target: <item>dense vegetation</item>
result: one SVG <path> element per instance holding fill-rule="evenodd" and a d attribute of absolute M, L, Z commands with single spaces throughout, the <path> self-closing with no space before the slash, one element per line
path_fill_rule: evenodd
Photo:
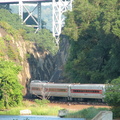
<path fill-rule="evenodd" d="M 29 28 L 22 24 L 21 23 L 22 21 L 17 14 L 13 14 L 9 11 L 11 10 L 2 9 L 6 7 L 2 6 L 0 6 L 0 28 L 4 28 L 5 32 L 3 36 L 4 37 L 0 37 L 0 58 L 3 58 L 1 59 L 0 60 L 0 110 L 4 109 L 8 109 L 9 107 L 13 107 L 17 106 L 21 104 L 23 95 L 22 94 L 22 86 L 18 78 L 18 75 L 21 69 L 21 68 L 18 64 L 21 60 L 20 53 L 19 55 L 19 50 L 16 48 L 14 49 L 15 46 L 11 46 L 11 42 L 13 39 L 13 37 L 15 41 L 20 40 L 21 36 L 20 38 L 21 35 L 23 39 L 27 41 L 31 41 L 37 45 L 41 50 L 42 51 L 47 50 L 45 51 L 49 51 L 50 54 L 55 55 L 58 49 L 55 42 L 55 38 L 53 37 L 51 32 L 48 30 L 44 29 L 35 34 L 35 30 L 33 28 Z M 7 57 L 9 60 L 4 59 Z"/>
<path fill-rule="evenodd" d="M 69 118 L 86 118 L 87 120 L 91 120 L 93 118 L 101 111 L 106 111 L 110 109 L 104 108 L 98 108 L 90 107 L 86 109 L 85 109 L 75 112 L 70 113 L 64 117 Z"/>
<path fill-rule="evenodd" d="M 120 116 L 120 96 L 119 92 L 120 84 L 120 43 L 120 4 L 119 0 L 83 0 L 85 1 L 77 0 L 73 1 L 73 11 L 65 14 L 67 19 L 63 33 L 68 36 L 69 36 L 70 40 L 70 55 L 66 65 L 66 69 L 67 77 L 71 82 L 90 83 L 111 83 L 113 86 L 108 87 L 106 94 L 106 100 L 109 105 L 112 106 L 112 110 L 115 114 L 115 118 Z M 35 42 L 41 48 L 50 51 L 50 53 L 54 54 L 57 52 L 57 48 L 55 44 L 55 40 L 49 30 L 44 29 L 40 31 L 36 34 L 34 34 L 34 29 L 26 27 L 26 26 L 21 24 L 21 20 L 18 15 L 12 13 L 4 9 L 0 9 L 0 26 L 6 30 L 8 34 L 4 38 L 0 38 L 0 57 L 5 55 L 3 51 L 7 48 L 4 41 L 9 41 L 12 39 L 11 36 L 12 35 L 16 41 L 21 34 L 24 40 L 29 40 Z M 10 61 L 0 60 L 0 109 L 8 108 L 12 106 L 16 106 L 20 104 L 22 99 L 22 92 L 21 94 L 22 87 L 19 83 L 17 76 L 20 70 L 20 66 L 19 66 L 14 63 Z M 10 58 L 14 59 L 15 55 L 13 51 L 9 48 L 7 53 Z M 0 6 L 0 8 L 5 8 L 5 6 Z"/>
<path fill-rule="evenodd" d="M 70 82 L 91 83 L 110 83 L 110 85 L 107 89 L 107 91 L 105 95 L 105 99 L 108 104 L 112 107 L 112 111 L 114 112 L 114 117 L 120 117 L 120 88 L 120 48 L 120 1 L 118 0 L 85 0 L 83 1 L 79 0 L 75 0 L 73 3 L 73 11 L 69 12 L 65 14 L 67 18 L 66 21 L 65 28 L 64 26 L 63 34 L 69 36 L 70 40 L 70 47 L 69 58 L 66 65 L 66 71 L 67 75 L 65 76 L 69 77 Z"/>
<path fill-rule="evenodd" d="M 69 12 L 66 13 L 66 22 L 65 27 L 63 33 L 64 34 L 70 37 L 70 44 L 71 46 L 70 51 L 70 55 L 68 60 L 66 66 L 67 77 L 69 77 L 70 82 L 91 83 L 102 83 L 109 82 L 114 79 L 119 77 L 120 75 L 120 22 L 120 1 L 118 0 L 77 0 L 73 1 L 73 11 Z"/>
<path fill-rule="evenodd" d="M 35 102 L 27 101 L 23 101 L 21 106 L 14 107 L 9 109 L 9 110 L 4 111 L 0 111 L 0 115 L 20 115 L 20 110 L 24 110 L 27 109 L 31 110 L 31 114 L 34 115 L 48 115 L 51 116 L 49 115 L 56 116 L 58 115 L 58 110 L 62 109 L 58 106 L 56 106 L 52 107 L 52 110 L 51 107 L 52 106 L 49 106 L 47 101 L 43 100 L 38 100 L 37 102 L 35 99 Z"/>
<path fill-rule="evenodd" d="M 14 36 L 18 34 L 23 35 L 21 36 L 25 39 L 24 40 L 34 41 L 32 42 L 38 43 L 36 44 L 44 50 L 47 50 L 52 54 L 54 55 L 57 51 L 58 49 L 55 42 L 55 39 L 50 31 L 46 29 L 42 30 L 35 34 L 35 30 L 32 28 L 26 27 L 25 25 L 21 24 L 22 21 L 17 14 L 13 14 L 9 12 L 10 11 L 4 9 L 0 9 L 0 26 L 7 30 L 7 32 Z"/>
<path fill-rule="evenodd" d="M 15 63 L 8 61 L 7 61 L 0 59 L 0 109 L 3 109 L 11 107 L 20 105 L 22 101 L 22 87 L 18 80 L 18 77 L 17 76 L 19 72 L 21 69 L 21 67 L 17 65 L 15 65 Z"/>
<path fill-rule="evenodd" d="M 115 119 L 116 118 L 120 118 L 120 76 L 119 78 L 112 80 L 108 87 L 107 86 L 105 97 L 106 95 L 105 100 L 108 104 L 110 107 L 111 105 L 111 110 L 112 110 L 114 114 L 113 113 Z"/>

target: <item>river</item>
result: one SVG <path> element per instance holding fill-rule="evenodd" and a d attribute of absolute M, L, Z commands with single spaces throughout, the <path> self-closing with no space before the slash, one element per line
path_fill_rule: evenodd
<path fill-rule="evenodd" d="M 25 116 L 27 115 L 23 116 L 19 116 L 9 115 L 0 115 L 0 120 L 86 120 L 83 118 L 62 118 L 55 116 L 41 116 L 33 115 Z"/>

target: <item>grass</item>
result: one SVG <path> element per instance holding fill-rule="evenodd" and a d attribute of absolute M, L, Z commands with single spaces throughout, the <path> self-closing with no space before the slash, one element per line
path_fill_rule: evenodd
<path fill-rule="evenodd" d="M 4 111 L 0 111 L 0 115 L 20 115 L 20 110 L 23 110 L 28 109 L 32 111 L 32 115 L 54 115 L 54 116 L 58 115 L 58 111 L 60 108 L 59 107 L 55 107 L 51 109 L 51 107 L 47 106 L 43 106 L 45 107 L 26 107 L 28 108 L 24 107 L 20 107 L 12 108 L 8 110 Z"/>
<path fill-rule="evenodd" d="M 107 108 L 99 108 L 89 107 L 89 108 L 81 110 L 77 112 L 72 112 L 67 115 L 66 114 L 66 118 L 86 118 L 88 120 L 92 119 L 94 117 L 101 111 L 110 110 Z"/>
<path fill-rule="evenodd" d="M 52 110 L 51 107 L 46 104 L 42 105 L 36 104 L 38 103 L 32 102 L 32 103 L 28 101 L 24 101 L 22 106 L 18 106 L 18 107 L 11 108 L 8 110 L 0 111 L 0 115 L 20 115 L 20 110 L 24 110 L 27 109 L 31 110 L 33 116 L 34 115 L 48 115 L 57 116 L 58 115 L 58 111 L 62 108 L 58 107 L 52 107 Z"/>
<path fill-rule="evenodd" d="M 51 108 L 51 106 L 48 106 L 49 101 L 43 101 L 35 100 L 35 102 L 25 101 L 23 101 L 23 105 L 22 106 L 18 106 L 18 107 L 11 108 L 8 110 L 0 111 L 0 115 L 20 115 L 20 110 L 24 110 L 27 109 L 31 110 L 33 116 L 34 115 L 45 115 L 56 116 L 58 115 L 58 111 L 63 108 L 59 107 L 56 106 Z M 64 117 L 69 118 L 86 118 L 88 120 L 92 119 L 93 117 L 97 115 L 100 111 L 109 110 L 108 108 L 97 108 L 92 107 L 85 109 L 75 112 L 71 111 L 69 114 Z"/>

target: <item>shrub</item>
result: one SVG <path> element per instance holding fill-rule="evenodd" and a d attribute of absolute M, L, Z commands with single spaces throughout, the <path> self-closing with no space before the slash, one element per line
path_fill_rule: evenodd
<path fill-rule="evenodd" d="M 89 107 L 91 108 L 84 109 L 80 111 L 68 114 L 66 117 L 71 118 L 82 118 L 91 119 L 97 115 L 100 111 L 109 110 L 106 108 L 99 108 Z"/>
<path fill-rule="evenodd" d="M 0 56 L 4 56 L 5 55 L 4 51 L 6 48 L 4 41 L 2 37 L 0 37 L 0 46 L 1 44 L 0 49 Z"/>
<path fill-rule="evenodd" d="M 11 34 L 14 38 L 15 39 L 17 40 L 18 36 L 18 31 L 11 26 L 11 25 L 4 21 L 0 21 L 0 26 L 6 30 L 7 32 L 7 33 Z"/>
<path fill-rule="evenodd" d="M 12 40 L 12 37 L 11 36 L 7 34 L 4 38 L 4 40 L 8 41 Z"/>
<path fill-rule="evenodd" d="M 42 106 L 47 105 L 50 101 L 46 99 L 40 100 L 39 99 L 35 99 L 35 101 L 38 105 Z"/>
<path fill-rule="evenodd" d="M 22 90 L 23 88 L 21 84 L 19 83 L 18 78 L 18 73 L 20 72 L 21 68 L 22 67 L 15 64 L 15 63 L 10 61 L 0 60 L 0 99 L 1 105 L 5 108 L 7 108 L 17 106 L 21 104 L 22 98 Z"/>

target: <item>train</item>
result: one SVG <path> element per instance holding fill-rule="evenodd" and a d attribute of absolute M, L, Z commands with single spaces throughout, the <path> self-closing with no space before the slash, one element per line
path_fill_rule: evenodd
<path fill-rule="evenodd" d="M 104 92 L 105 94 L 106 85 L 104 84 L 81 84 L 65 83 L 50 83 L 46 81 L 34 80 L 33 79 L 30 83 L 30 95 L 33 96 L 37 96 L 48 97 L 49 95 L 49 98 L 64 98 L 68 100 L 75 100 L 75 99 L 80 100 L 87 99 L 85 100 L 92 99 L 97 100 L 104 101 L 104 96 L 105 98 Z"/>

